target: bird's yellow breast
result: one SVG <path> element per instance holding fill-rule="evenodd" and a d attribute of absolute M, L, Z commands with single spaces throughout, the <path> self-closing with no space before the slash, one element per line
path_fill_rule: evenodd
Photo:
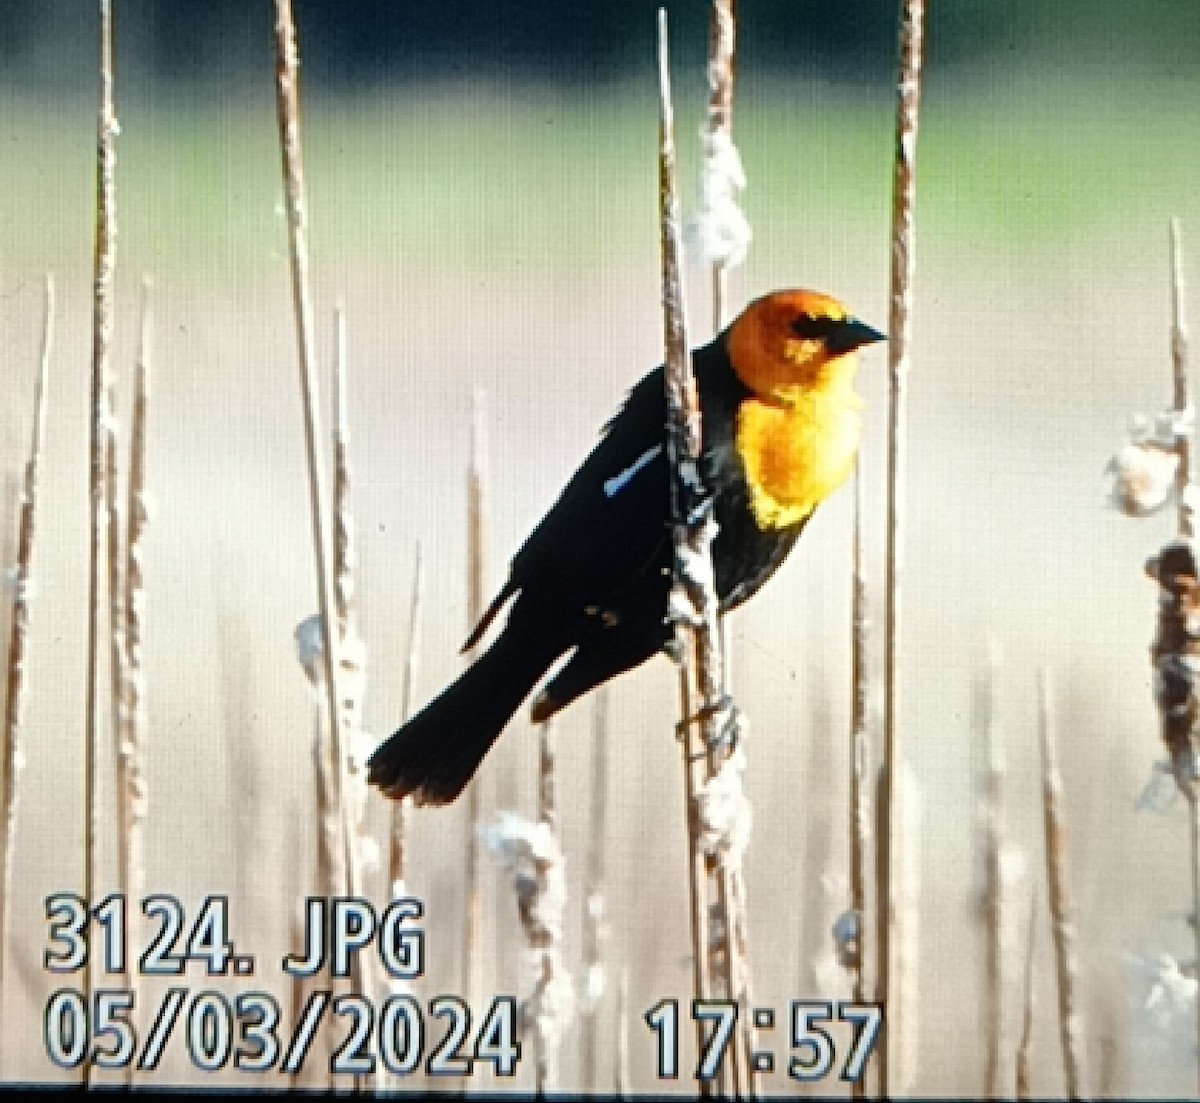
<path fill-rule="evenodd" d="M 760 529 L 767 530 L 788 527 L 806 519 L 816 506 L 844 482 L 852 470 L 861 433 L 861 402 L 849 386 L 823 390 L 810 390 L 790 396 L 786 404 L 765 402 L 749 397 L 739 407 L 734 444 L 745 465 L 752 511 Z"/>

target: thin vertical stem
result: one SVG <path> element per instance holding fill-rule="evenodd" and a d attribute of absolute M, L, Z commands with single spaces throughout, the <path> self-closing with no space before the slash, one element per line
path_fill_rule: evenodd
<path fill-rule="evenodd" d="M 854 1001 L 862 1005 L 867 999 L 865 969 L 867 879 L 866 865 L 871 835 L 870 809 L 866 787 L 869 750 L 867 727 L 867 613 L 862 548 L 863 541 L 862 492 L 860 466 L 856 462 L 853 480 L 852 578 L 851 601 L 851 670 L 849 836 L 849 875 L 850 905 L 857 922 L 857 946 L 852 972 Z M 862 1098 L 866 1093 L 865 1075 L 853 1082 L 851 1090 L 853 1098 Z"/>
<path fill-rule="evenodd" d="M 1176 428 L 1175 446 L 1179 461 L 1176 474 L 1176 483 L 1178 491 L 1178 527 L 1180 536 L 1187 537 L 1194 535 L 1194 520 L 1191 502 L 1186 492 L 1190 482 L 1191 454 L 1191 438 L 1190 417 L 1192 410 L 1191 391 L 1188 373 L 1188 338 L 1183 308 L 1184 286 L 1182 268 L 1179 220 L 1172 219 L 1170 226 L 1171 305 L 1171 329 L 1170 342 L 1172 365 L 1174 410 L 1190 416 L 1185 421 L 1186 431 Z"/>
<path fill-rule="evenodd" d="M 625 1099 L 629 1092 L 630 1079 L 628 1045 L 628 967 L 621 970 L 618 986 L 617 1011 L 617 1040 L 615 1050 L 614 1075 L 614 1093 L 618 1099 Z M 712 1094 L 701 1089 L 701 1095 Z"/>
<path fill-rule="evenodd" d="M 1200 795 L 1194 782 L 1184 791 L 1188 801 L 1189 817 L 1189 840 L 1190 844 L 1192 899 L 1193 931 L 1198 962 L 1200 959 Z M 1196 1009 L 1198 1041 L 1200 1043 L 1200 1000 Z M 1200 1064 L 1196 1073 L 1200 1079 Z"/>
<path fill-rule="evenodd" d="M 1033 1035 L 1034 987 L 1034 970 L 1039 894 L 1036 880 L 1031 893 L 1030 911 L 1026 949 L 1024 977 L 1022 1030 L 1016 1058 L 1016 1093 L 1018 1099 L 1031 1099 L 1031 1071 L 1030 1066 Z"/>
<path fill-rule="evenodd" d="M 732 130 L 733 90 L 736 28 L 733 0 L 712 0 L 710 8 L 709 42 L 707 76 L 710 91 L 706 124 L 710 137 L 719 134 L 730 135 Z M 711 265 L 712 295 L 712 327 L 715 335 L 723 327 L 727 311 L 728 267 L 720 262 Z"/>
<path fill-rule="evenodd" d="M 690 462 L 694 466 L 701 449 L 701 421 L 699 403 L 689 352 L 682 281 L 682 252 L 671 93 L 666 10 L 658 9 L 659 150 L 659 182 L 667 400 L 669 412 L 668 441 L 673 468 Z M 680 696 L 684 725 L 681 735 L 689 843 L 689 880 L 693 957 L 694 997 L 705 1000 L 713 995 L 711 971 L 712 940 L 708 899 L 708 862 L 700 843 L 701 827 L 697 795 L 706 775 L 704 763 L 707 757 L 703 731 L 689 721 L 695 706 L 692 691 L 693 642 L 680 640 Z M 679 500 L 678 478 L 671 489 L 677 548 L 688 537 L 681 521 L 688 509 Z M 713 1084 L 701 1081 L 700 1095 L 712 1095 Z M 697 1046 L 703 1046 L 703 1025 L 697 1021 Z"/>
<path fill-rule="evenodd" d="M 537 977 L 534 988 L 536 1056 L 535 1081 L 537 1098 L 544 1098 L 546 1092 L 554 1087 L 558 1077 L 558 1035 L 550 1036 L 549 1010 L 546 1006 L 548 993 L 557 981 L 558 949 L 552 932 L 544 927 L 535 930 L 531 926 L 530 935 L 531 948 L 537 957 Z M 552 738 L 552 721 L 539 724 L 538 822 L 552 834 L 557 835 L 557 813 L 555 795 L 555 759 Z M 549 864 L 545 856 L 534 856 L 537 898 L 544 900 L 548 889 Z"/>
<path fill-rule="evenodd" d="M 584 912 L 583 953 L 586 972 L 586 997 L 581 1022 L 581 1046 L 582 1091 L 591 1095 L 597 1091 L 597 1043 L 600 1003 L 605 981 L 603 955 L 605 924 L 604 869 L 608 787 L 608 715 L 609 695 L 607 687 L 601 686 L 593 698 L 591 786 L 589 817 L 589 831 L 584 884 Z"/>
<path fill-rule="evenodd" d="M 411 718 L 414 686 L 419 657 L 421 607 L 424 584 L 424 573 L 421 543 L 417 540 L 410 604 L 405 668 L 402 684 L 401 711 L 403 722 Z M 389 881 L 392 898 L 397 899 L 405 894 L 406 868 L 406 840 L 408 815 L 411 808 L 411 798 L 392 802 L 389 838 Z"/>
<path fill-rule="evenodd" d="M 698 794 L 692 760 L 703 756 L 709 780 L 722 768 L 738 769 L 728 761 L 728 749 L 722 750 L 722 715 L 729 724 L 733 718 L 722 688 L 722 663 L 711 546 L 716 531 L 711 494 L 702 485 L 699 468 L 702 446 L 701 407 L 689 349 L 682 280 L 683 264 L 665 9 L 658 9 L 658 70 L 660 102 L 659 182 L 665 358 L 665 390 L 668 415 L 667 448 L 672 470 L 671 498 L 675 557 L 674 587 L 692 611 L 681 649 L 683 678 L 695 678 L 694 696 L 690 687 L 684 697 L 683 741 L 688 745 L 685 786 L 690 798 Z M 704 855 L 705 878 L 721 916 L 720 943 L 710 937 L 707 944 L 693 946 L 696 953 L 716 956 L 716 965 L 709 963 L 710 979 L 719 975 L 726 998 L 748 1005 L 749 982 L 744 883 L 741 878 L 740 859 L 719 844 Z M 746 1020 L 734 1036 L 723 1072 L 727 1072 L 735 1095 L 752 1093 L 748 1040 L 752 1026 L 747 1005 L 741 1008 Z M 691 882 L 694 892 L 697 849 L 701 849 L 700 820 L 693 801 L 688 812 Z M 700 903 L 693 897 L 693 934 L 697 934 Z M 689 701 L 698 700 L 699 714 L 691 715 Z M 700 741 L 696 753 L 691 749 L 697 727 Z M 706 998 L 711 992 L 696 992 L 697 998 Z"/>
<path fill-rule="evenodd" d="M 24 762 L 21 727 L 25 702 L 25 662 L 33 584 L 32 564 L 35 546 L 39 476 L 45 428 L 48 379 L 53 337 L 55 306 L 53 278 L 46 275 L 41 348 L 35 390 L 32 436 L 28 461 L 25 468 L 18 533 L 17 564 L 9 642 L 5 697 L 3 774 L 4 780 L 4 806 L 0 816 L 0 854 L 4 863 L 0 885 L 0 992 L 3 988 L 10 929 L 19 776 Z"/>
<path fill-rule="evenodd" d="M 1061 806 L 1062 782 L 1058 764 L 1049 675 L 1044 669 L 1039 674 L 1039 731 L 1042 757 L 1044 826 L 1048 892 L 1054 940 L 1060 1035 L 1067 1092 L 1070 1099 L 1081 1098 L 1083 1038 L 1077 998 L 1077 968 L 1075 958 L 1075 932 L 1069 895 L 1067 834 Z"/>
<path fill-rule="evenodd" d="M 90 450 L 90 482 L 91 512 L 89 557 L 87 666 L 85 700 L 84 793 L 83 837 L 84 861 L 82 896 L 89 901 L 95 899 L 98 832 L 99 713 L 101 566 L 107 543 L 107 441 L 109 384 L 116 254 L 115 139 L 118 133 L 113 90 L 113 46 L 111 0 L 100 0 L 100 87 L 97 144 L 96 207 L 93 295 Z M 90 1006 L 92 983 L 90 956 L 80 978 L 85 1004 Z M 85 1084 L 90 1078 L 89 1063 L 84 1061 L 82 1077 Z"/>
<path fill-rule="evenodd" d="M 1193 411 L 1188 366 L 1188 337 L 1184 315 L 1184 289 L 1179 220 L 1175 217 L 1170 224 L 1171 309 L 1171 329 L 1170 342 L 1172 365 L 1174 410 L 1178 411 L 1175 435 L 1175 448 L 1178 459 L 1176 478 L 1178 506 L 1178 534 L 1186 540 L 1195 535 L 1195 521 L 1190 486 Z M 1190 860 L 1194 916 L 1200 917 L 1200 797 L 1195 776 L 1183 778 L 1181 768 L 1186 761 L 1194 773 L 1195 750 L 1190 755 L 1172 755 L 1176 768 L 1176 779 L 1188 802 L 1190 820 Z M 1197 960 L 1200 961 L 1200 918 L 1193 927 Z M 1200 1000 L 1196 1012 L 1197 1041 L 1200 1045 Z M 1192 732 L 1190 742 L 1194 748 L 1196 734 Z"/>
<path fill-rule="evenodd" d="M 1005 765 L 998 715 L 999 649 L 994 640 L 990 648 L 988 674 L 985 688 L 984 719 L 988 757 L 984 797 L 985 821 L 985 924 L 986 930 L 985 993 L 986 1052 L 983 1095 L 988 1098 L 998 1097 L 1002 1025 L 1003 957 L 1003 932 L 1006 919 L 1002 865 L 1003 784 Z"/>
<path fill-rule="evenodd" d="M 351 481 L 349 404 L 347 397 L 347 367 L 345 310 L 340 302 L 334 311 L 333 399 L 334 443 L 332 527 L 333 531 L 332 558 L 333 588 L 339 668 L 338 700 L 340 708 L 338 721 L 343 759 L 337 770 L 345 812 L 343 816 L 348 884 L 362 885 L 362 873 L 359 842 L 367 800 L 366 774 L 360 769 L 351 771 L 351 740 L 361 737 L 366 655 L 357 624 L 358 607 L 356 574 L 358 561 L 355 527 L 350 502 Z"/>
<path fill-rule="evenodd" d="M 476 625 L 483 614 L 485 585 L 486 501 L 485 495 L 486 473 L 485 398 L 482 390 L 476 386 L 472 393 L 470 447 L 467 480 L 468 502 L 468 543 L 467 614 L 470 627 Z M 482 983 L 480 958 L 482 923 L 480 832 L 482 821 L 480 782 L 478 775 L 469 782 L 467 790 L 467 833 L 464 878 L 466 902 L 466 916 L 462 954 L 462 980 L 468 1000 L 477 999 L 481 993 Z M 478 649 L 472 649 L 467 660 L 473 660 Z"/>
<path fill-rule="evenodd" d="M 134 395 L 130 434 L 130 452 L 123 580 L 125 586 L 122 681 L 118 714 L 119 729 L 117 769 L 121 832 L 121 885 L 127 901 L 140 901 L 144 887 L 144 825 L 147 812 L 147 795 L 145 768 L 145 746 L 147 722 L 144 653 L 146 594 L 144 571 L 144 538 L 150 515 L 145 469 L 146 432 L 150 387 L 150 284 L 144 279 L 139 350 L 134 377 Z M 128 908 L 124 930 L 129 948 L 140 945 L 140 909 L 135 906 Z M 133 956 L 127 952 L 125 986 L 136 995 L 137 973 L 128 966 Z"/>
<path fill-rule="evenodd" d="M 109 414 L 106 429 L 106 475 L 105 484 L 107 519 L 106 557 L 109 605 L 109 637 L 110 721 L 115 788 L 114 807 L 117 813 L 118 859 L 118 878 L 123 887 L 129 880 L 128 852 L 125 840 L 127 827 L 122 774 L 122 743 L 124 735 L 123 700 L 124 687 L 128 679 L 125 634 L 125 611 L 126 589 L 122 549 L 124 532 L 123 507 L 119 495 L 119 428 L 116 408 L 114 372 L 109 374 L 109 388 L 105 403 Z M 129 957 L 126 952 L 126 969 L 121 981 L 127 986 L 132 980 Z"/>
<path fill-rule="evenodd" d="M 350 854 L 352 844 L 344 784 L 345 762 L 338 695 L 339 643 L 334 626 L 328 551 L 325 522 L 328 512 L 322 437 L 318 427 L 319 401 L 314 365 L 312 311 L 308 277 L 307 210 L 299 117 L 298 56 L 291 0 L 275 0 L 276 89 L 288 231 L 292 289 L 308 471 L 308 484 L 319 615 L 322 624 L 324 681 L 334 760 L 335 799 L 339 807 L 348 893 L 352 896 L 360 895 Z"/>
<path fill-rule="evenodd" d="M 889 315 L 889 389 L 885 566 L 884 650 L 884 716 L 883 811 L 888 830 L 881 840 L 888 897 L 884 938 L 881 946 L 880 999 L 885 1005 L 889 1024 L 880 1046 L 881 1093 L 889 1094 L 891 1055 L 887 1037 L 900 1037 L 899 1022 L 906 1011 L 903 993 L 895 988 L 900 973 L 897 958 L 903 938 L 898 925 L 896 873 L 900 864 L 897 850 L 902 845 L 899 773 L 903 756 L 899 728 L 900 599 L 907 448 L 907 380 L 910 363 L 915 231 L 916 167 L 925 0 L 901 0 L 895 157 L 894 166 Z"/>

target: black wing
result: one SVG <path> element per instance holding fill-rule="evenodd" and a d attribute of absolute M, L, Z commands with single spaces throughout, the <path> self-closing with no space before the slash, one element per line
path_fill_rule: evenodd
<path fill-rule="evenodd" d="M 623 615 L 661 589 L 656 580 L 671 569 L 669 468 L 666 453 L 666 411 L 663 370 L 659 365 L 633 388 L 624 406 L 605 427 L 604 434 L 512 560 L 510 580 L 493 605 L 492 616 L 518 590 L 526 611 L 538 610 L 559 622 L 573 615 L 593 617 L 607 611 Z M 754 593 L 787 555 L 802 527 L 767 534 L 759 530 L 750 511 L 744 468 L 733 444 L 738 406 L 749 393 L 730 368 L 723 336 L 693 353 L 693 363 L 702 400 L 705 483 L 716 493 L 719 530 L 714 549 L 718 592 L 723 608 L 733 608 Z"/>

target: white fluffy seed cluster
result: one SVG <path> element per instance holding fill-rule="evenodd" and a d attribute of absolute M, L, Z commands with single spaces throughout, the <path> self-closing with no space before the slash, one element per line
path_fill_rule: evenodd
<path fill-rule="evenodd" d="M 301 621 L 293 632 L 298 659 L 310 684 L 319 692 L 324 686 L 324 635 L 320 614 L 313 614 Z M 340 689 L 344 699 L 349 698 L 356 701 L 361 699 L 366 666 L 366 650 L 364 641 L 352 632 L 341 643 L 338 657 L 341 668 Z"/>
<path fill-rule="evenodd" d="M 1180 1019 L 1191 1019 L 1196 1005 L 1198 987 L 1195 962 L 1180 962 L 1169 953 L 1162 952 L 1150 957 L 1131 954 L 1126 957 L 1129 968 L 1141 980 L 1139 1001 L 1155 1029 L 1162 1032 L 1178 1024 Z"/>
<path fill-rule="evenodd" d="M 706 853 L 736 867 L 740 865 L 749 843 L 752 823 L 751 805 L 745 794 L 742 778 L 746 763 L 744 752 L 738 747 L 721 764 L 716 773 L 702 784 L 697 793 L 697 800 L 700 818 L 701 844 Z"/>
<path fill-rule="evenodd" d="M 310 684 L 318 688 L 322 685 L 324 676 L 322 662 L 324 654 L 324 639 L 321 618 L 318 614 L 313 614 L 300 622 L 295 629 L 294 636 L 298 659 Z"/>
<path fill-rule="evenodd" d="M 549 824 L 531 821 L 513 812 L 499 811 L 496 824 L 480 828 L 483 843 L 499 860 L 510 877 L 524 915 L 525 907 L 533 924 L 556 942 L 561 940 L 566 899 L 565 860 L 557 837 Z M 538 884 L 539 865 L 544 867 L 544 890 L 539 893 Z"/>
<path fill-rule="evenodd" d="M 479 829 L 484 845 L 497 856 L 510 877 L 530 947 L 528 955 L 535 980 L 532 994 L 525 1005 L 524 1014 L 533 1022 L 551 1064 L 572 1021 L 577 1001 L 572 980 L 560 953 L 567 893 L 564 856 L 556 833 L 548 823 L 531 821 L 515 813 L 501 810 L 496 823 Z"/>
<path fill-rule="evenodd" d="M 1130 419 L 1127 439 L 1105 469 L 1111 479 L 1109 502 L 1121 512 L 1131 517 L 1144 517 L 1159 511 L 1174 499 L 1179 460 L 1177 449 L 1178 441 L 1191 433 L 1194 419 L 1193 410 L 1170 410 L 1161 413 L 1153 420 L 1138 413 Z M 1190 486 L 1185 493 L 1195 493 Z"/>
<path fill-rule="evenodd" d="M 734 268 L 744 261 L 752 236 L 750 224 L 739 204 L 739 197 L 747 182 L 740 156 L 731 136 L 725 130 L 712 130 L 706 125 L 701 130 L 702 162 L 698 208 L 691 230 L 692 242 L 706 261 L 721 268 Z"/>

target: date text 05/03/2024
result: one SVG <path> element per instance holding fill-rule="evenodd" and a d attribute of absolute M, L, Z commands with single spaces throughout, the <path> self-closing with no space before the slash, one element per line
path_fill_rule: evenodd
<path fill-rule="evenodd" d="M 409 991 L 395 991 L 378 1005 L 366 994 L 313 990 L 289 1030 L 281 1029 L 283 1011 L 271 992 L 250 990 L 234 993 L 172 985 L 144 1016 L 134 1015 L 138 992 L 132 987 L 97 987 L 88 982 L 80 988 L 63 986 L 49 995 L 43 1019 L 46 1056 L 59 1068 L 155 1071 L 174 1032 L 180 1034 L 192 1066 L 209 1073 L 231 1066 L 241 1071 L 300 1073 L 324 1021 L 331 1019 L 345 1025 L 329 1058 L 331 1074 L 368 1075 L 381 1069 L 394 1075 L 469 1076 L 478 1064 L 492 1064 L 494 1076 L 513 1077 L 521 1056 L 517 999 L 496 995 L 478 1019 L 461 997 L 440 995 L 427 1000 L 427 1009 Z M 227 896 L 205 896 L 190 919 L 178 898 L 159 893 L 141 899 L 140 912 L 149 921 L 144 946 L 128 947 L 130 926 L 125 897 L 110 894 L 93 907 L 76 894 L 58 893 L 46 899 L 48 938 L 42 961 L 47 971 L 61 976 L 95 970 L 122 978 L 181 977 L 188 971 L 217 976 L 253 977 L 256 956 L 239 950 L 232 937 Z M 388 979 L 414 981 L 424 972 L 424 932 L 413 924 L 425 914 L 417 898 L 396 899 L 379 914 L 368 899 L 311 897 L 306 900 L 304 943 L 281 960 L 282 974 L 297 979 L 350 977 L 356 956 L 373 946 Z M 427 1039 L 429 1020 L 442 1020 L 441 1036 Z M 139 1035 L 138 1019 L 151 1020 L 151 1025 Z"/>

